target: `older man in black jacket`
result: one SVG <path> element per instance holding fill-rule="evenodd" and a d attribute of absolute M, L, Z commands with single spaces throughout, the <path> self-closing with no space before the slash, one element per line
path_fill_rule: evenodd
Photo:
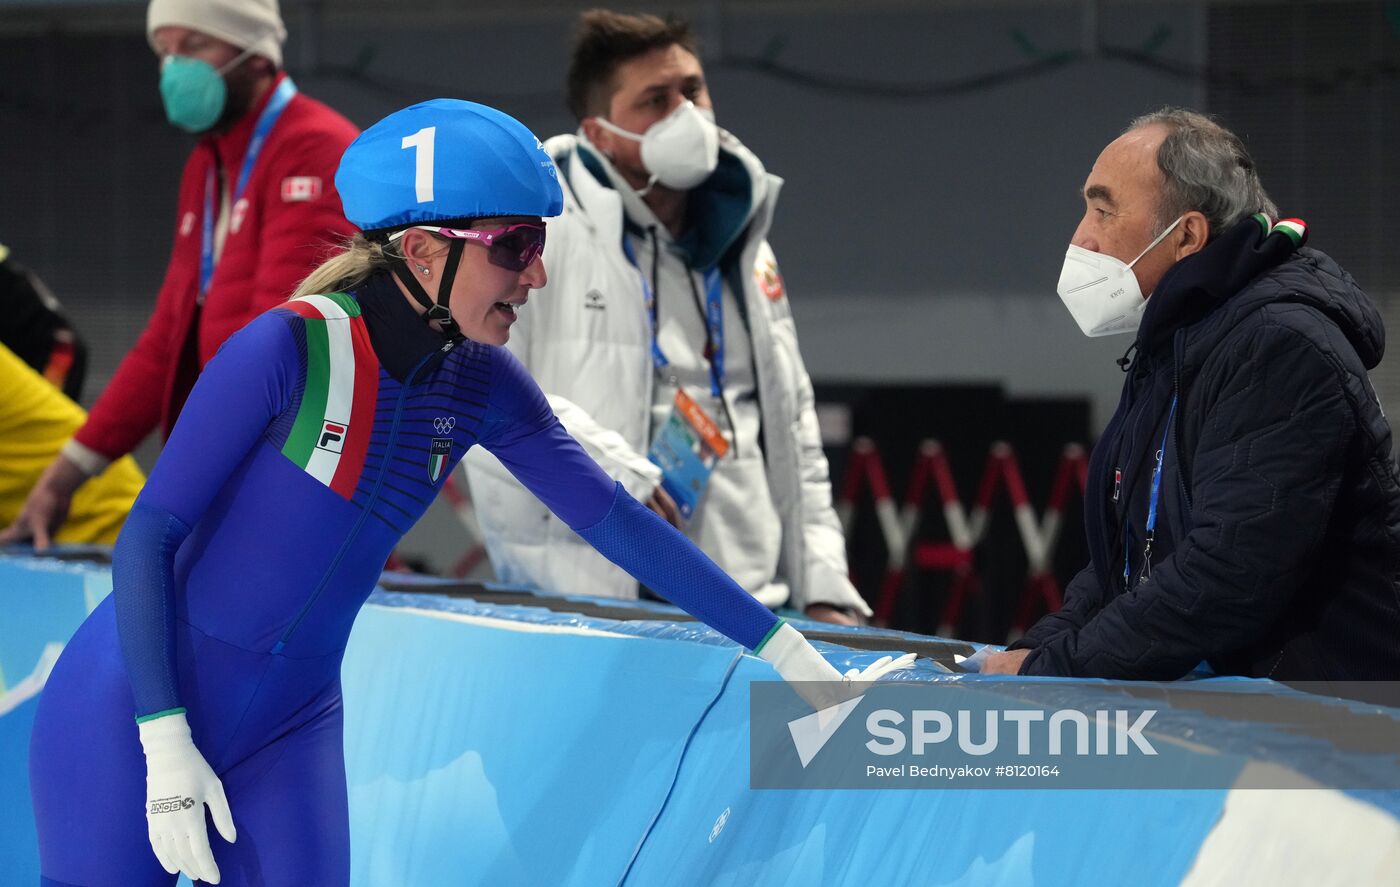
<path fill-rule="evenodd" d="M 1400 679 L 1400 483 L 1391 452 L 1391 431 L 1367 376 L 1383 354 L 1384 332 L 1375 306 L 1345 271 L 1322 252 L 1301 247 L 1308 232 L 1299 220 L 1279 221 L 1239 138 L 1199 113 L 1166 108 L 1137 120 L 1100 155 L 1084 186 L 1086 213 L 1074 236 L 1060 284 L 1061 296 L 1088 335 L 1137 330 L 1136 341 L 1120 364 L 1127 372 L 1121 401 L 1092 456 L 1085 510 L 1091 563 L 1070 583 L 1063 609 L 1042 619 L 1010 651 L 989 657 L 985 672 L 1161 680 L 1178 679 L 1203 662 L 1216 673 L 1299 681 Z"/>

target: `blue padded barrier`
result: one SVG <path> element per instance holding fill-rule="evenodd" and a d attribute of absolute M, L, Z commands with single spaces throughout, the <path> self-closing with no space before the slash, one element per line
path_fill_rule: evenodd
<path fill-rule="evenodd" d="M 0 858 L 5 884 L 29 885 L 38 883 L 39 875 L 35 829 L 29 801 L 28 755 L 29 737 L 39 699 L 25 685 L 43 659 L 46 645 L 65 642 L 102 598 L 110 592 L 110 576 L 105 569 L 53 560 L 0 557 Z"/>
<path fill-rule="evenodd" d="M 484 625 L 426 617 L 404 609 L 371 607 L 360 615 L 343 671 L 352 826 L 352 868 L 360 884 L 512 884 L 597 885 L 600 873 L 620 874 L 630 858 L 636 839 L 661 803 L 680 762 L 684 739 L 721 689 L 737 650 L 640 638 L 563 633 L 525 624 Z"/>
<path fill-rule="evenodd" d="M 619 621 L 528 606 L 443 597 L 426 581 L 411 593 L 377 591 L 355 625 L 344 663 L 347 772 L 351 815 L 353 884 L 747 885 L 890 884 L 962 885 L 1104 883 L 1176 884 L 1189 877 L 1229 804 L 1230 791 L 1022 790 L 750 791 L 749 681 L 774 679 L 770 668 L 699 623 L 671 621 L 666 605 L 627 602 L 647 619 Z M 4 707 L 53 642 L 64 642 L 111 586 L 105 567 L 0 556 L 0 799 L 0 847 L 5 884 L 38 881 L 24 763 L 35 698 Z M 1295 692 L 1266 681 L 1215 679 L 1179 685 L 1195 696 L 1163 699 L 1153 732 L 1178 739 L 1171 753 L 1197 756 L 1204 765 L 1239 769 L 1248 760 L 1283 764 L 1325 782 L 1362 786 L 1397 767 L 1396 754 L 1343 748 L 1327 738 L 1263 720 L 1244 722 L 1201 708 L 1217 695 L 1231 705 L 1285 697 Z M 1141 688 L 1117 682 L 1039 680 L 1037 700 L 1050 705 L 1110 704 Z M 1007 679 L 946 674 L 924 661 L 898 680 L 961 682 L 988 693 L 1014 693 Z M 1400 792 L 1359 790 L 1348 793 L 1392 825 L 1400 823 Z M 868 663 L 882 653 L 821 645 L 840 669 Z M 1400 711 L 1332 701 L 1335 710 L 1398 719 Z"/>
<path fill-rule="evenodd" d="M 630 871 L 627 884 L 788 885 L 869 884 L 980 885 L 1178 883 L 1220 812 L 1225 791 L 1069 791 L 956 790 L 748 791 L 748 698 L 745 692 L 729 692 L 708 716 L 665 812 Z M 747 657 L 734 676 L 733 683 L 773 679 L 765 664 Z"/>

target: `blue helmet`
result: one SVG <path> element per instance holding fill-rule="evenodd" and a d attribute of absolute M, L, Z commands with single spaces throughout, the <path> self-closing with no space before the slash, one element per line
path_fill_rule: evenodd
<path fill-rule="evenodd" d="M 497 216 L 556 216 L 562 211 L 562 193 L 553 161 L 533 133 L 513 117 L 485 105 L 454 99 L 434 99 L 394 112 L 363 132 L 343 153 L 335 181 L 347 219 L 367 234 L 384 234 L 406 226 Z"/>

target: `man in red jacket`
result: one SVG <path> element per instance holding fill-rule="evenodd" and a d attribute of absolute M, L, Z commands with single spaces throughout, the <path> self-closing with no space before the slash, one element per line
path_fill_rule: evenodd
<path fill-rule="evenodd" d="M 152 0 L 148 9 L 147 37 L 161 62 L 160 90 L 169 122 L 201 137 L 185 165 L 179 194 L 174 245 L 155 309 L 135 347 L 127 354 L 86 421 L 42 475 L 13 525 L 0 534 L 0 543 L 32 538 L 37 549 L 47 548 L 54 529 L 63 522 L 74 491 L 114 460 L 132 451 L 154 428 L 168 434 L 200 369 L 229 335 L 271 306 L 281 303 L 352 227 L 344 219 L 333 177 L 342 152 L 357 135 L 357 128 L 332 109 L 300 93 L 281 68 L 281 46 L 286 37 L 276 0 Z"/>

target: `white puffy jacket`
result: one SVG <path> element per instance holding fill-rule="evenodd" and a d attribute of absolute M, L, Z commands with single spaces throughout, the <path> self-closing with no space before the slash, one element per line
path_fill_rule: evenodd
<path fill-rule="evenodd" d="M 530 369 L 566 429 L 635 497 L 645 502 L 660 481 L 660 471 L 648 458 L 654 372 L 650 355 L 650 331 L 640 276 L 623 251 L 624 214 L 621 197 L 586 168 L 582 138 L 567 134 L 550 139 L 545 146 L 559 168 L 565 198 L 562 216 L 548 221 L 547 287 L 533 293 L 513 328 L 508 348 Z M 813 406 L 812 386 L 799 351 L 796 332 L 784 286 L 766 237 L 781 183 L 732 135 L 721 133 L 722 166 L 751 183 L 749 217 L 729 280 L 742 295 L 754 351 L 769 488 L 783 527 L 778 573 L 797 609 L 820 603 L 871 612 L 848 579 L 844 535 L 832 506 L 830 482 Z M 478 446 L 464 461 L 491 560 L 499 579 L 558 592 L 636 598 L 637 582 L 598 554 L 512 478 L 494 457 Z M 784 602 L 763 600 L 770 607 Z"/>

